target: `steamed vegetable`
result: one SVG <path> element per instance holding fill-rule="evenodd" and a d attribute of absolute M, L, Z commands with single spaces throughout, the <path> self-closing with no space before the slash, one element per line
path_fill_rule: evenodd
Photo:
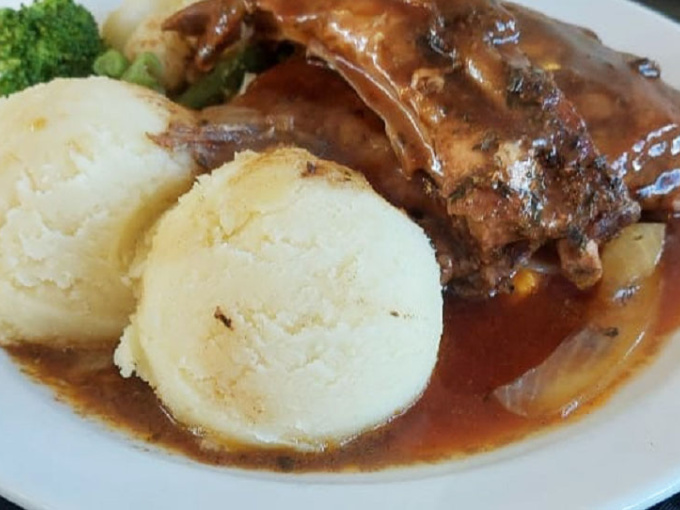
<path fill-rule="evenodd" d="M 164 89 L 162 83 L 163 66 L 155 53 L 140 53 L 123 74 L 121 80 L 140 85 L 164 94 Z"/>
<path fill-rule="evenodd" d="M 155 54 L 148 52 L 139 54 L 131 64 L 124 55 L 115 49 L 110 49 L 96 60 L 93 66 L 95 74 L 121 80 L 143 86 L 161 93 L 165 93 L 162 83 L 163 68 L 161 62 Z"/>
<path fill-rule="evenodd" d="M 538 417 L 556 414 L 567 415 L 599 394 L 623 372 L 632 353 L 640 343 L 654 320 L 659 297 L 660 277 L 656 269 L 662 253 L 666 226 L 658 224 L 636 224 L 624 230 L 620 236 L 605 247 L 602 256 L 604 275 L 593 306 L 593 316 L 588 319 L 586 326 L 569 337 L 541 364 L 525 373 L 514 381 L 495 390 L 494 395 L 505 408 L 516 414 L 529 417 Z"/>
<path fill-rule="evenodd" d="M 209 106 L 227 102 L 237 94 L 241 88 L 247 73 L 257 73 L 262 71 L 273 64 L 272 56 L 257 45 L 245 46 L 237 44 L 218 62 L 215 68 L 192 85 L 178 98 L 178 103 L 193 109 L 199 109 Z"/>
<path fill-rule="evenodd" d="M 130 63 L 126 57 L 120 52 L 114 49 L 109 49 L 94 62 L 93 69 L 94 73 L 99 76 L 104 76 L 116 79 L 120 79 L 130 65 Z"/>
<path fill-rule="evenodd" d="M 49 81 L 57 77 L 82 77 L 90 75 L 94 60 L 104 49 L 97 23 L 89 11 L 72 0 L 41 0 L 16 10 L 8 8 L 0 9 L 0 96 L 8 95 L 38 83 Z"/>

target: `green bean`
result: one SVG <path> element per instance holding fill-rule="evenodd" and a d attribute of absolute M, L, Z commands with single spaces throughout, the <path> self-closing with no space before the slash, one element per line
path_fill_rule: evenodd
<path fill-rule="evenodd" d="M 226 57 L 217 64 L 214 69 L 188 88 L 178 99 L 179 103 L 190 108 L 199 109 L 227 101 L 237 94 L 242 85 L 246 70 L 243 59 L 243 52 L 238 52 Z"/>
<path fill-rule="evenodd" d="M 164 89 L 161 84 L 161 80 L 163 71 L 163 66 L 159 59 L 154 53 L 146 52 L 139 54 L 121 77 L 121 80 L 136 84 L 164 93 Z"/>
<path fill-rule="evenodd" d="M 99 76 L 105 76 L 116 79 L 119 79 L 129 67 L 130 63 L 126 57 L 120 52 L 114 49 L 109 49 L 95 60 L 93 67 L 94 73 Z"/>

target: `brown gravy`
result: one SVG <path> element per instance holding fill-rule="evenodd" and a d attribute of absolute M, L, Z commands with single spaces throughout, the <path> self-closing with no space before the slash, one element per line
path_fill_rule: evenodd
<path fill-rule="evenodd" d="M 513 379 L 548 356 L 566 335 L 580 325 L 592 296 L 575 290 L 571 284 L 557 277 L 546 277 L 536 293 L 521 299 L 510 295 L 482 302 L 465 301 L 448 296 L 445 301 L 445 328 L 438 365 L 429 386 L 421 400 L 407 412 L 380 429 L 363 435 L 346 445 L 320 454 L 299 453 L 283 449 L 242 449 L 231 451 L 218 451 L 173 421 L 163 409 L 150 388 L 138 378 L 122 379 L 111 363 L 111 351 L 88 352 L 73 350 L 56 351 L 39 347 L 14 347 L 7 350 L 29 375 L 53 388 L 58 398 L 69 403 L 84 416 L 96 417 L 145 441 L 181 453 L 204 463 L 289 472 L 374 470 L 391 466 L 432 462 L 493 449 L 565 420 L 532 420 L 516 416 L 506 411 L 489 395 L 494 388 Z M 669 221 L 667 245 L 662 263 L 664 282 L 657 326 L 637 352 L 636 370 L 657 353 L 665 336 L 680 326 L 680 288 L 672 283 L 680 280 L 680 219 Z M 573 414 L 570 420 L 587 414 L 604 402 L 609 395 L 603 396 Z"/>

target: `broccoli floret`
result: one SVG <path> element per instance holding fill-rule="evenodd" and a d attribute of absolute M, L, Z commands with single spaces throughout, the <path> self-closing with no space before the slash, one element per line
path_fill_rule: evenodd
<path fill-rule="evenodd" d="M 35 84 L 49 81 L 57 77 L 83 77 L 91 74 L 93 62 L 104 50 L 104 45 L 95 19 L 89 11 L 72 0 L 39 0 L 34 3 L 14 10 L 8 8 L 0 9 L 0 96 L 13 93 Z"/>

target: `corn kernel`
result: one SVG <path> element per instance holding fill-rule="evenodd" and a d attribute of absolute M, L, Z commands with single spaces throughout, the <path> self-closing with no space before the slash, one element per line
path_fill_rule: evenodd
<path fill-rule="evenodd" d="M 540 276 L 537 272 L 527 269 L 520 269 L 513 278 L 514 295 L 518 297 L 525 297 L 536 291 L 540 282 Z"/>

